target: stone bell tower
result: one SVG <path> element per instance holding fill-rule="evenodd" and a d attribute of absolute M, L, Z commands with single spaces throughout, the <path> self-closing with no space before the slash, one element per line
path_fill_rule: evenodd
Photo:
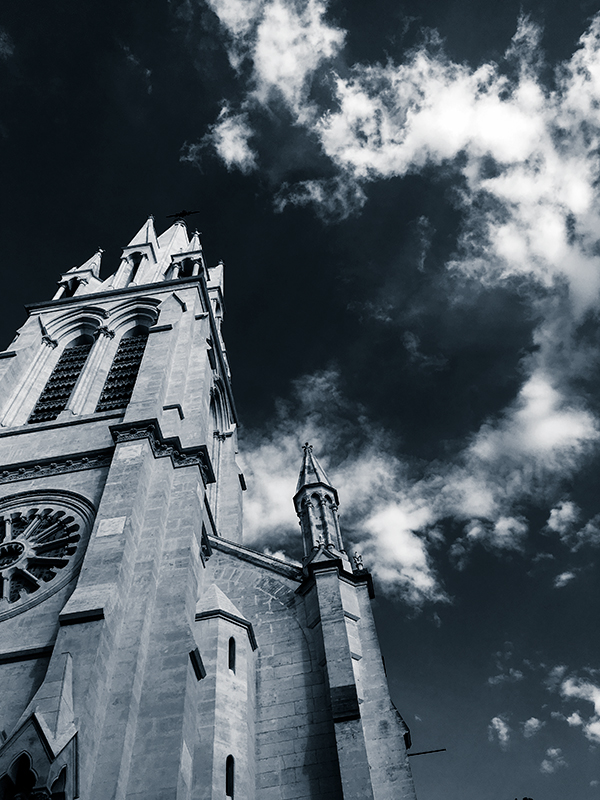
<path fill-rule="evenodd" d="M 303 564 L 281 561 L 242 544 L 242 494 L 246 484 L 237 463 L 237 420 L 221 326 L 223 311 L 223 265 L 207 266 L 198 234 L 189 235 L 181 219 L 158 237 L 151 217 L 124 249 L 117 269 L 106 280 L 100 277 L 101 250 L 81 266 L 63 272 L 54 299 L 29 305 L 27 320 L 0 361 L 0 800 L 281 800 L 316 798 L 320 800 L 415 800 L 406 751 L 410 744 L 409 732 L 390 700 L 370 607 L 372 580 L 360 564 L 352 568 L 345 552 L 337 514 L 338 495 L 307 445 L 294 501 L 300 520 L 305 553 Z"/>

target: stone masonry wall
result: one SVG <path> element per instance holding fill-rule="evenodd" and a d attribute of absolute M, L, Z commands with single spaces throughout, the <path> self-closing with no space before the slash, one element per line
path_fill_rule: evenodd
<path fill-rule="evenodd" d="M 299 583 L 216 550 L 207 565 L 206 582 L 214 581 L 253 625 L 258 645 L 257 652 L 256 736 L 257 748 L 256 775 L 257 796 L 264 800 L 295 800 L 318 796 L 320 800 L 339 800 L 342 795 L 333 724 L 317 637 L 308 626 L 303 598 L 296 593 Z"/>

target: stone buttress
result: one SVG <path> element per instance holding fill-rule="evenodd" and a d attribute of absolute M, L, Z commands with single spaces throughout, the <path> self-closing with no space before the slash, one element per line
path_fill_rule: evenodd
<path fill-rule="evenodd" d="M 303 565 L 288 563 L 248 548 L 242 544 L 242 494 L 246 484 L 237 463 L 237 421 L 223 336 L 223 264 L 207 267 L 198 234 L 189 237 L 182 219 L 158 237 L 151 217 L 124 250 L 117 270 L 106 279 L 100 278 L 101 250 L 81 266 L 63 271 L 55 298 L 28 306 L 28 318 L 0 360 L 0 800 L 164 800 L 413 799 L 414 793 L 406 756 L 408 732 L 390 700 L 370 608 L 371 581 L 364 569 L 353 570 L 343 548 L 335 491 L 307 445 L 294 502 L 300 518 L 305 556 Z"/>

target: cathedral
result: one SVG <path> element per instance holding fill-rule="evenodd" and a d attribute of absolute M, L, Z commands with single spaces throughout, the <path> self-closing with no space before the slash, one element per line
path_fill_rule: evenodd
<path fill-rule="evenodd" d="M 197 232 L 190 236 L 181 218 L 158 237 L 151 217 L 123 251 L 118 269 L 107 279 L 100 278 L 101 252 L 61 275 L 54 299 L 27 306 L 28 318 L 0 359 L 0 800 L 416 800 L 407 754 L 411 735 L 390 698 L 371 608 L 372 580 L 359 557 L 348 559 L 338 521 L 338 496 L 308 443 L 299 454 L 299 480 L 289 493 L 299 518 L 304 557 L 301 564 L 281 560 L 243 545 L 242 499 L 246 484 L 237 462 L 237 419 L 221 326 L 223 315 L 223 264 L 207 267 Z"/>

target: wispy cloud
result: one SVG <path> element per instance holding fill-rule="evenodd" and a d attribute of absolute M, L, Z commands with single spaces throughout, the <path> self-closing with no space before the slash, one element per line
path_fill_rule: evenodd
<path fill-rule="evenodd" d="M 514 683 L 523 680 L 524 676 L 523 672 L 514 668 L 510 668 L 507 672 L 501 673 L 497 675 L 489 677 L 487 681 L 489 685 L 498 685 L 504 683 Z"/>
<path fill-rule="evenodd" d="M 148 94 L 152 94 L 153 88 L 151 79 L 152 77 L 152 70 L 142 64 L 139 58 L 134 54 L 129 46 L 125 44 L 120 44 L 121 48 L 126 58 L 126 60 L 135 73 L 142 77 Z"/>
<path fill-rule="evenodd" d="M 14 44 L 12 39 L 8 33 L 5 29 L 0 27 L 0 60 L 6 60 L 13 56 L 15 49 Z"/>

